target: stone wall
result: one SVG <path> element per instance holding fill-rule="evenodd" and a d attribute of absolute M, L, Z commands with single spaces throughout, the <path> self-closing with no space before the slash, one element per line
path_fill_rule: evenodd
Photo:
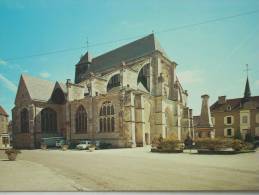
<path fill-rule="evenodd" d="M 110 143 L 116 144 L 118 141 L 117 139 L 122 139 L 124 138 L 120 136 L 122 133 L 123 129 L 121 129 L 119 123 L 120 101 L 120 95 L 117 93 L 110 93 L 106 95 L 100 95 L 93 97 L 87 97 L 81 100 L 73 101 L 70 103 L 71 107 L 71 131 L 69 137 L 70 140 L 89 139 L 93 139 L 106 141 Z M 114 114 L 115 122 L 115 131 L 113 132 L 100 132 L 99 121 L 99 117 L 100 109 L 102 105 L 105 101 L 109 101 L 113 104 L 114 108 L 115 116 Z M 75 118 L 78 107 L 82 105 L 84 107 L 87 113 L 88 120 L 87 133 L 77 133 L 75 127 Z"/>

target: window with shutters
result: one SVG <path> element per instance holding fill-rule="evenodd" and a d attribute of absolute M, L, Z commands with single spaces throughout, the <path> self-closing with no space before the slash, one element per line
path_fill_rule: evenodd
<path fill-rule="evenodd" d="M 232 117 L 230 116 L 228 117 L 227 118 L 227 124 L 231 124 L 232 122 Z"/>

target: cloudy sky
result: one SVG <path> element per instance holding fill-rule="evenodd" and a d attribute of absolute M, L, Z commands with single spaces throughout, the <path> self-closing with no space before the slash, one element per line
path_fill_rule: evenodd
<path fill-rule="evenodd" d="M 245 70 L 245 64 L 249 64 L 250 70 L 249 75 L 252 95 L 259 95 L 259 0 L 253 0 L 176 0 L 166 0 L 160 1 L 148 0 L 101 0 L 95 1 L 75 0 L 0 0 L 0 103 L 6 110 L 10 114 L 14 104 L 14 100 L 20 76 L 23 73 L 51 80 L 64 81 L 68 78 L 74 79 L 74 67 L 81 55 L 85 53 L 88 38 L 90 52 L 95 56 L 129 42 L 139 37 L 149 34 L 153 31 L 170 58 L 178 63 L 177 73 L 184 88 L 189 91 L 189 106 L 193 108 L 195 114 L 199 114 L 201 102 L 200 96 L 206 93 L 210 95 L 210 103 L 216 101 L 218 96 L 225 95 L 230 98 L 241 97 L 243 94 L 246 76 Z M 187 28 L 180 28 L 183 26 L 205 22 L 201 25 L 194 25 Z M 206 22 L 212 20 L 227 17 L 213 22 Z M 67 52 L 56 52 L 64 49 Z M 65 49 L 80 48 L 71 50 Z"/>

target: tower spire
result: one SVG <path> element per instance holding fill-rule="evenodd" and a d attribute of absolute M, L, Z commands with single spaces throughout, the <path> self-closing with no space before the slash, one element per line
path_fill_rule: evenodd
<path fill-rule="evenodd" d="M 248 98 L 251 97 L 251 94 L 249 82 L 248 76 L 247 78 L 245 87 L 244 98 Z"/>
<path fill-rule="evenodd" d="M 244 94 L 244 98 L 248 98 L 251 97 L 250 84 L 249 86 L 248 72 L 249 71 L 248 64 L 246 64 L 247 79 L 246 82 Z"/>

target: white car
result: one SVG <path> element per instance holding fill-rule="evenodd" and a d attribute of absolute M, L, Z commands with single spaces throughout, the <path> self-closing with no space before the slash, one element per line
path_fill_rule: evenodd
<path fill-rule="evenodd" d="M 91 145 L 91 141 L 87 140 L 84 140 L 80 141 L 80 142 L 76 147 L 76 149 L 83 150 L 89 149 L 87 148 Z"/>

